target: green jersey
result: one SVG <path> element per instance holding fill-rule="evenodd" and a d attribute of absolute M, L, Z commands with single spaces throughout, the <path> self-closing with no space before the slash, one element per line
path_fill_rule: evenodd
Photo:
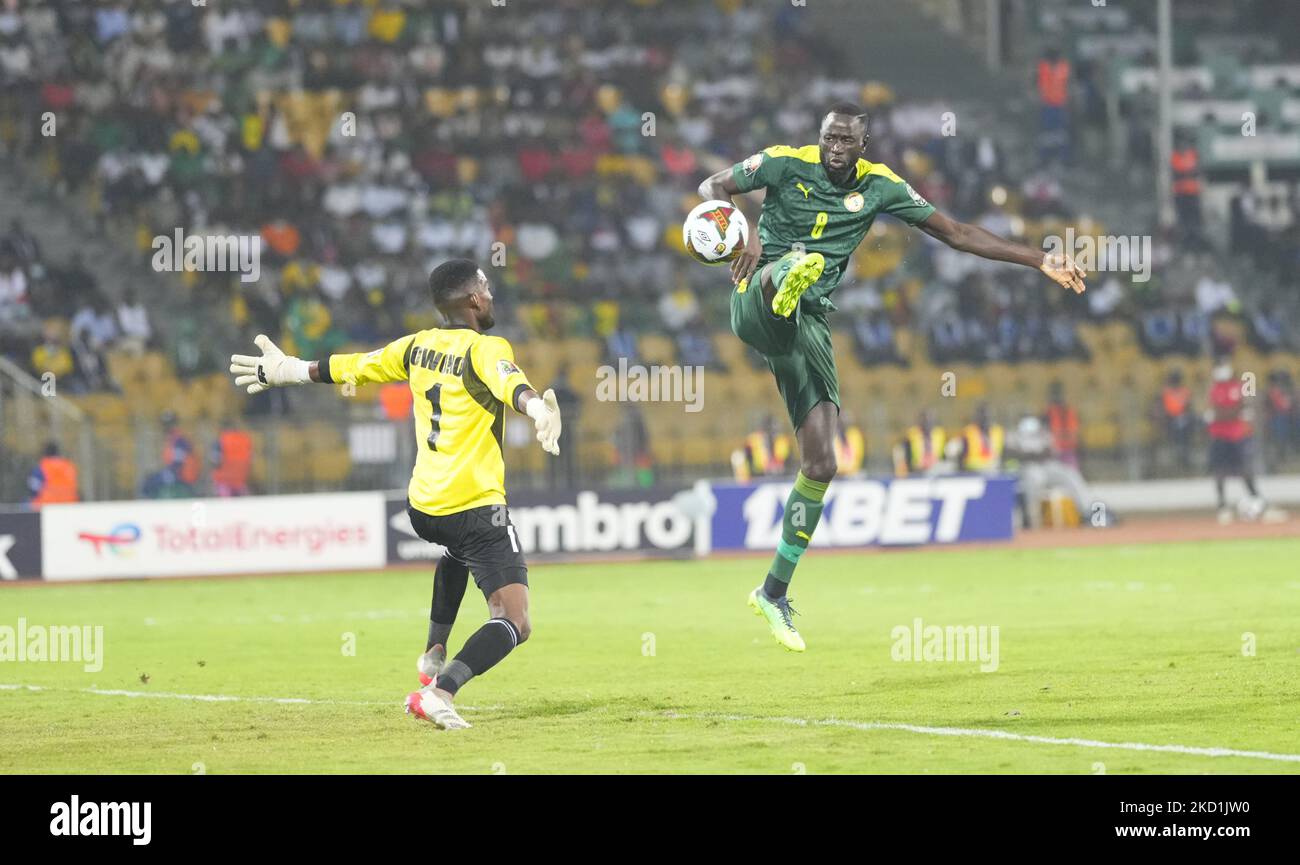
<path fill-rule="evenodd" d="M 757 229 L 763 249 L 760 265 L 777 259 L 798 245 L 806 251 L 822 253 L 827 263 L 822 276 L 800 299 L 805 311 L 834 310 L 828 297 L 839 282 L 848 258 L 864 238 L 879 212 L 886 212 L 913 226 L 925 221 L 936 209 L 885 165 L 859 159 L 846 187 L 833 184 L 822 165 L 818 144 L 797 148 L 777 144 L 733 166 L 732 176 L 742 193 L 765 187 L 767 191 Z"/>

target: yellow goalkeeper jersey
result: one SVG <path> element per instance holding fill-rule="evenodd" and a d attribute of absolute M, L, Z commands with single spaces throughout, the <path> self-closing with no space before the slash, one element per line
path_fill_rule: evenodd
<path fill-rule="evenodd" d="M 506 503 L 502 443 L 505 406 L 514 406 L 519 390 L 532 388 L 522 370 L 515 364 L 512 347 L 504 338 L 482 334 L 464 326 L 429 329 L 398 339 L 370 353 L 330 355 L 327 378 L 334 383 L 364 384 L 407 380 L 412 391 L 417 455 L 407 493 L 413 508 L 436 517 L 482 506 Z"/>

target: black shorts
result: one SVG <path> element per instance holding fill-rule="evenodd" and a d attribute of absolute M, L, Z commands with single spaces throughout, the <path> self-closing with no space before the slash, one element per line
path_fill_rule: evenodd
<path fill-rule="evenodd" d="M 508 510 L 505 505 L 489 505 L 441 516 L 432 516 L 415 509 L 408 504 L 407 511 L 416 534 L 426 541 L 444 546 L 452 559 L 467 566 L 485 597 L 489 597 L 500 588 L 512 584 L 528 585 L 527 569 Z"/>
<path fill-rule="evenodd" d="M 1247 450 L 1249 442 L 1249 438 L 1236 441 L 1216 438 L 1210 438 L 1209 465 L 1212 473 L 1226 475 L 1241 475 L 1245 469 L 1247 464 Z"/>

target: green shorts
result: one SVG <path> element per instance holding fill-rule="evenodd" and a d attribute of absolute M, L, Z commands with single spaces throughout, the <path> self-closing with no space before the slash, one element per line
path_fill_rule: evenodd
<path fill-rule="evenodd" d="M 800 306 L 789 318 L 778 318 L 766 306 L 758 281 L 764 262 L 758 268 L 746 288 L 734 287 L 731 296 L 731 328 L 738 337 L 763 355 L 774 376 L 794 429 L 798 429 L 809 412 L 820 402 L 828 401 L 840 406 L 838 381 L 830 330 L 824 314 L 809 313 Z"/>

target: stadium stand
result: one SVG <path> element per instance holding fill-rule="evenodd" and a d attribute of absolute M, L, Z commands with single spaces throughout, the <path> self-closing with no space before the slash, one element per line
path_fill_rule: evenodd
<path fill-rule="evenodd" d="M 1151 172 L 1149 13 L 1124 2 L 1084 21 L 1062 3 L 1044 3 L 1031 18 L 1037 38 L 991 87 L 1016 97 L 997 107 L 971 83 L 953 105 L 929 99 L 922 75 L 905 96 L 867 75 L 862 59 L 823 50 L 806 17 L 720 0 L 701 13 L 663 0 L 556 2 L 505 18 L 478 2 L 233 1 L 213 4 L 108 1 L 8 5 L 0 11 L 0 146 L 7 162 L 0 257 L 0 352 L 37 382 L 53 372 L 60 393 L 91 422 L 84 476 L 99 497 L 133 496 L 157 463 L 160 413 L 172 409 L 206 454 L 227 421 L 240 416 L 253 432 L 252 488 L 266 492 L 393 484 L 388 465 L 355 443 L 386 420 L 378 388 L 247 401 L 223 375 L 223 357 L 261 331 L 305 357 L 381 343 L 434 321 L 424 284 L 432 264 L 462 254 L 488 263 L 503 306 L 502 331 L 518 342 L 520 361 L 539 384 L 565 368 L 571 382 L 590 382 L 609 361 L 706 364 L 708 392 L 743 410 L 686 415 L 679 403 L 601 403 L 582 385 L 577 467 L 582 478 L 619 476 L 625 431 L 643 424 L 659 477 L 730 473 L 729 456 L 762 415 L 781 412 L 775 388 L 726 329 L 726 274 L 694 265 L 679 250 L 679 226 L 701 177 L 766 145 L 809 140 L 821 109 L 840 98 L 862 102 L 872 115 L 871 159 L 889 164 L 942 210 L 1035 245 L 1071 226 L 1097 236 L 1122 218 L 1111 193 Z M 961 256 L 888 219 L 877 224 L 836 296 L 843 396 L 865 430 L 867 467 L 887 471 L 895 438 L 911 422 L 917 400 L 951 371 L 961 383 L 954 398 L 932 401 L 940 423 L 957 429 L 983 401 L 1007 422 L 1043 410 L 1050 381 L 1061 380 L 1081 419 L 1081 445 L 1093 472 L 1136 475 L 1181 470 L 1145 455 L 1161 431 L 1150 410 L 1169 371 L 1180 369 L 1196 394 L 1206 389 L 1212 351 L 1235 347 L 1237 364 L 1280 383 L 1299 375 L 1295 292 L 1279 290 L 1300 255 L 1295 228 L 1300 157 L 1269 141 L 1300 141 L 1300 73 L 1293 42 L 1266 30 L 1223 32 L 1210 15 L 1178 67 L 1186 86 L 1177 103 L 1186 171 L 1177 232 L 1156 232 L 1153 213 L 1142 214 L 1155 266 L 1149 282 L 1098 272 L 1082 299 L 1050 291 L 1036 275 Z M 190 235 L 249 235 L 262 239 L 261 278 L 245 283 L 238 272 L 157 273 L 154 243 L 180 229 Z M 1082 130 L 1073 161 L 1034 140 L 1039 52 L 1055 46 L 1072 67 L 1066 127 Z M 960 26 L 939 34 L 917 10 L 896 10 L 889 56 L 963 57 Z M 512 484 L 544 484 L 543 456 L 508 429 Z M 15 466 L 36 460 L 45 440 L 5 428 L 4 446 Z M 5 498 L 21 497 L 21 469 L 0 476 Z M 1079 169 L 1079 155 L 1117 169 L 1105 179 Z M 1261 133 L 1247 142 L 1238 132 L 1243 112 L 1254 114 Z M 404 462 L 412 445 L 403 431 L 385 452 Z M 943 111 L 961 118 L 961 135 L 944 134 Z M 726 24 L 733 48 L 718 53 L 713 35 Z M 1294 458 L 1296 443 L 1279 442 L 1277 459 Z M 952 4 L 924 4 L 951 23 Z M 289 399 L 307 424 L 282 418 Z"/>

